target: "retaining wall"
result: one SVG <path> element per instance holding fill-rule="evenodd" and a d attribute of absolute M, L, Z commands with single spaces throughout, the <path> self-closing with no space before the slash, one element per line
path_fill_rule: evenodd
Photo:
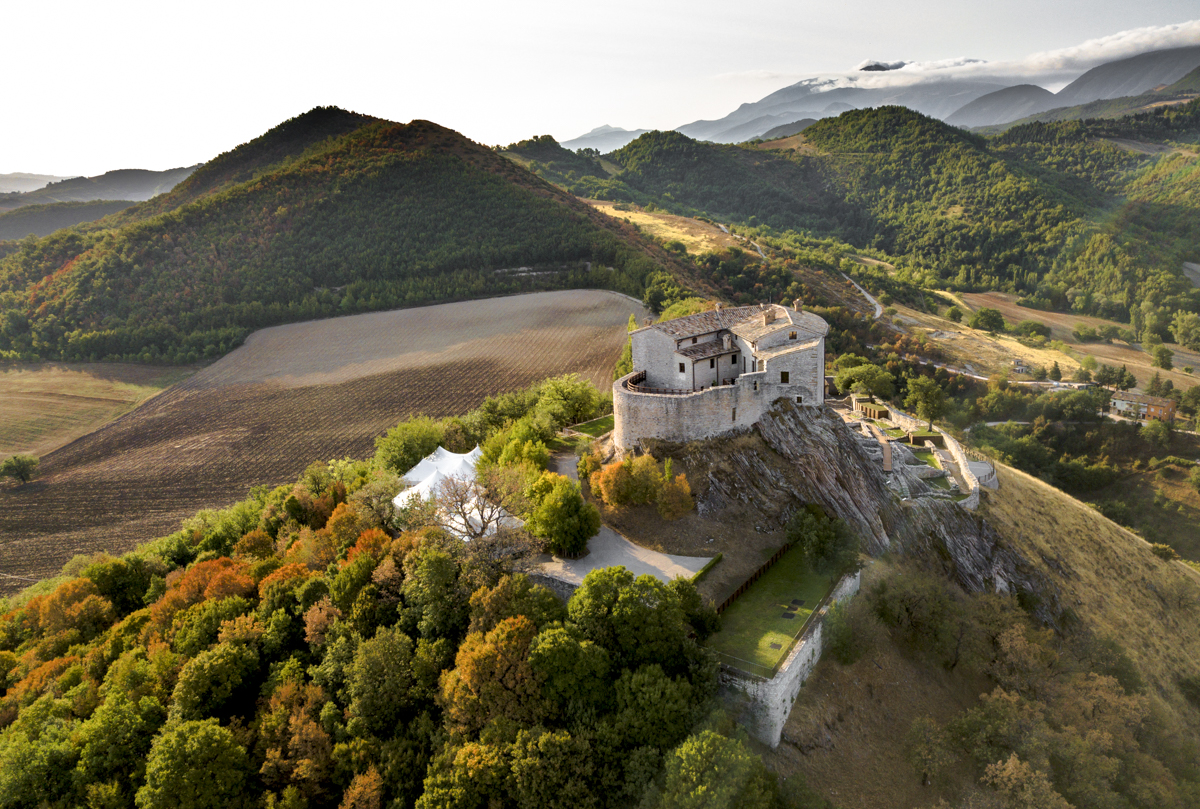
<path fill-rule="evenodd" d="M 787 658 L 774 677 L 769 680 L 723 665 L 720 675 L 722 697 L 752 737 L 774 748 L 778 746 L 784 727 L 798 693 L 820 657 L 822 650 L 823 624 L 829 610 L 836 602 L 853 596 L 859 589 L 862 573 L 856 572 L 842 578 L 801 637 L 796 642 Z"/>
<path fill-rule="evenodd" d="M 944 430 L 935 426 L 935 430 L 943 437 L 944 447 L 953 456 L 968 487 L 968 496 L 957 503 L 968 509 L 976 509 L 980 502 L 980 488 L 982 484 L 970 468 L 967 455 L 959 442 Z M 889 405 L 890 420 L 906 430 L 923 430 L 928 426 L 927 422 L 920 421 Z M 995 471 L 990 475 L 991 483 L 995 484 Z M 997 488 L 996 485 L 990 485 L 991 488 Z"/>
<path fill-rule="evenodd" d="M 577 589 L 577 585 L 537 572 L 530 572 L 526 574 L 531 583 L 546 587 L 565 603 L 569 601 L 572 596 Z"/>
<path fill-rule="evenodd" d="M 633 449 L 641 438 L 652 438 L 682 443 L 716 436 L 752 427 L 778 398 L 787 398 L 816 406 L 824 401 L 806 384 L 767 383 L 768 372 L 754 372 L 739 375 L 731 385 L 716 386 L 701 391 L 674 393 L 649 393 L 632 390 L 626 384 L 637 374 L 630 374 L 616 381 L 613 387 L 614 445 L 623 450 Z"/>

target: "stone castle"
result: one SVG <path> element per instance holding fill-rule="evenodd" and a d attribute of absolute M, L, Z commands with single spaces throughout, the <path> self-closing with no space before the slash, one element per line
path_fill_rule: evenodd
<path fill-rule="evenodd" d="M 798 299 L 791 308 L 775 304 L 721 308 L 646 326 L 631 333 L 633 372 L 616 381 L 613 388 L 614 442 L 619 449 L 631 450 L 642 437 L 682 442 L 715 436 L 755 424 L 777 399 L 786 397 L 801 405 L 820 405 L 824 397 L 824 340 L 829 325 L 817 315 L 802 310 Z"/>

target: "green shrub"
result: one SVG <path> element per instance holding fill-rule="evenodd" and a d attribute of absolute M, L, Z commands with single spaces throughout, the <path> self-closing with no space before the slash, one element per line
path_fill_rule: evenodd
<path fill-rule="evenodd" d="M 1178 560 L 1180 558 L 1178 553 L 1169 545 L 1154 542 L 1151 546 L 1152 553 L 1159 558 L 1168 561 Z"/>

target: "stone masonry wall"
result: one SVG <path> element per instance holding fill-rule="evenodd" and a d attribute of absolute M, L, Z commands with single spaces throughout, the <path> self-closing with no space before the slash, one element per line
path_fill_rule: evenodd
<path fill-rule="evenodd" d="M 775 398 L 768 390 L 777 386 L 760 385 L 755 391 L 755 382 L 763 379 L 763 373 L 741 375 L 733 385 L 716 387 L 686 394 L 660 394 L 638 393 L 628 390 L 625 384 L 632 374 L 614 382 L 613 393 L 614 424 L 613 439 L 617 447 L 627 450 L 636 446 L 639 439 L 652 438 L 680 442 L 715 436 L 738 429 L 748 428 L 759 419 Z"/>
<path fill-rule="evenodd" d="M 978 507 L 980 500 L 980 482 L 970 468 L 967 457 L 960 443 L 952 436 L 941 429 L 935 426 L 935 430 L 943 436 L 945 448 L 951 453 L 959 467 L 961 473 L 968 486 L 968 496 L 959 502 L 960 506 L 972 510 Z M 923 430 L 928 426 L 926 422 L 915 419 L 907 414 L 889 405 L 888 408 L 891 421 L 906 430 Z"/>
<path fill-rule="evenodd" d="M 832 604 L 857 594 L 862 574 L 856 572 L 842 578 L 836 586 L 829 600 L 796 643 L 786 660 L 774 677 L 769 680 L 745 674 L 723 666 L 720 677 L 722 696 L 751 736 L 775 749 L 778 745 L 786 722 L 798 693 L 821 655 L 824 621 Z"/>

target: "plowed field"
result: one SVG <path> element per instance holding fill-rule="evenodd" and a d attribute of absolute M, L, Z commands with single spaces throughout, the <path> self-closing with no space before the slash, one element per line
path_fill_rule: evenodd
<path fill-rule="evenodd" d="M 575 371 L 604 388 L 611 383 L 611 370 L 621 350 L 630 313 L 640 320 L 648 314 L 631 299 L 604 291 L 562 291 L 441 305 L 279 326 L 254 333 L 243 347 L 115 421 L 42 458 L 38 479 L 25 486 L 0 489 L 0 593 L 19 589 L 32 579 L 51 575 L 76 553 L 119 552 L 177 529 L 181 520 L 200 509 L 225 506 L 243 497 L 252 486 L 293 481 L 311 461 L 348 456 L 365 457 L 373 451 L 373 439 L 410 413 L 421 412 L 436 417 L 468 411 L 488 395 L 521 387 L 549 376 Z"/>

